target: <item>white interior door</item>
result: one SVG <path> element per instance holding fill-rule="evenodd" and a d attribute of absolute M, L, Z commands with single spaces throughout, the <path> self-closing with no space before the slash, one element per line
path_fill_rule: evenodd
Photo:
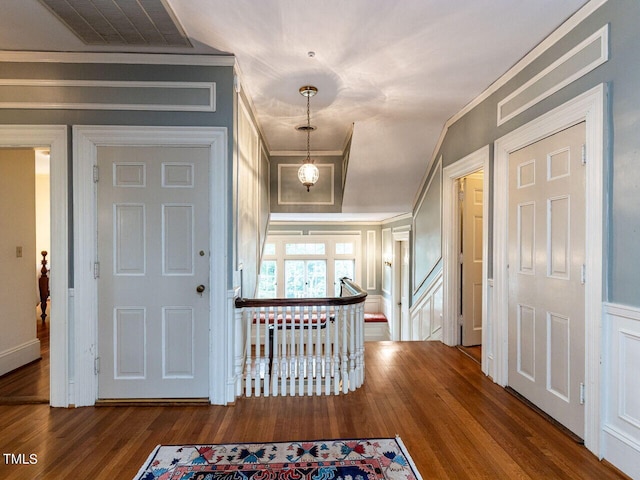
<path fill-rule="evenodd" d="M 482 307 L 483 255 L 483 172 L 476 172 L 460 180 L 462 184 L 462 223 L 461 234 L 462 258 L 461 291 L 462 345 L 467 346 L 480 345 L 482 341 Z"/>
<path fill-rule="evenodd" d="M 399 321 L 400 330 L 397 340 L 411 340 L 412 335 L 411 330 L 411 321 L 409 311 L 409 249 L 407 241 L 400 241 L 396 263 L 399 267 L 397 286 L 399 294 L 397 306 L 397 310 Z"/>
<path fill-rule="evenodd" d="M 585 195 L 585 168 L 582 162 L 582 146 L 585 141 L 585 124 L 581 123 L 513 153 L 509 157 L 509 366 L 508 373 L 509 385 L 547 413 L 581 437 L 584 437 L 584 411 L 581 399 L 581 385 L 584 381 L 584 329 Z"/>
<path fill-rule="evenodd" d="M 98 147 L 98 250 L 100 269 L 98 284 L 98 339 L 99 359 L 98 398 L 192 398 L 209 396 L 209 337 L 208 333 L 209 295 L 209 278 L 208 168 L 209 148 L 203 147 Z"/>

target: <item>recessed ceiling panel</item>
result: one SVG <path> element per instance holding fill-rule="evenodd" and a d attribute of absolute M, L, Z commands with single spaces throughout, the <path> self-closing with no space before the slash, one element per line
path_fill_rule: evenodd
<path fill-rule="evenodd" d="M 192 46 L 168 5 L 163 0 L 39 0 L 87 45 L 135 45 L 188 47 Z"/>

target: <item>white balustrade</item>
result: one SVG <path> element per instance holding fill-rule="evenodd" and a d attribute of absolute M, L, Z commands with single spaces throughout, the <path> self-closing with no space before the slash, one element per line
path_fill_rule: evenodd
<path fill-rule="evenodd" d="M 367 294 L 358 289 L 361 293 L 353 296 L 353 304 L 347 296 L 336 299 L 273 300 L 236 300 L 236 321 L 241 322 L 242 328 L 235 331 L 244 331 L 244 341 L 243 352 L 237 352 L 236 356 L 244 355 L 243 388 L 245 396 L 302 396 L 339 394 L 354 391 L 364 383 L 364 300 Z"/>

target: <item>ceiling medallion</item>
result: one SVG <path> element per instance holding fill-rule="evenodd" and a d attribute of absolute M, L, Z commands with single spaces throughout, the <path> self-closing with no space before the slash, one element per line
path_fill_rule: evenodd
<path fill-rule="evenodd" d="M 300 131 L 306 131 L 307 135 L 307 155 L 305 160 L 298 170 L 298 177 L 301 183 L 307 188 L 307 192 L 309 192 L 311 186 L 315 185 L 319 177 L 319 171 L 310 156 L 310 132 L 316 128 L 311 126 L 310 121 L 310 98 L 318 93 L 317 87 L 311 86 L 302 86 L 299 90 L 300 94 L 306 97 L 307 101 L 307 122 L 306 126 L 296 128 Z"/>

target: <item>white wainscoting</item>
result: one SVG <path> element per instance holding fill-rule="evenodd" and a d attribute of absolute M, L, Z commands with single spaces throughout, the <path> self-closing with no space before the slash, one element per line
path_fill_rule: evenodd
<path fill-rule="evenodd" d="M 386 341 L 391 339 L 390 334 L 389 319 L 391 318 L 385 309 L 387 301 L 382 295 L 368 295 L 365 301 L 364 308 L 364 313 L 383 313 L 387 318 L 387 322 L 366 322 L 365 320 L 364 329 L 365 341 Z"/>
<path fill-rule="evenodd" d="M 380 295 L 368 295 L 365 300 L 364 309 L 365 313 L 374 313 L 383 312 L 382 307 L 383 301 L 383 297 Z"/>
<path fill-rule="evenodd" d="M 410 309 L 411 326 L 410 337 L 411 340 L 423 341 L 427 340 L 442 341 L 443 337 L 443 276 L 441 271 L 427 288 L 425 292 L 415 304 Z"/>
<path fill-rule="evenodd" d="M 640 308 L 604 303 L 603 333 L 605 341 L 603 370 L 604 386 L 603 398 L 604 408 L 602 435 L 603 441 L 601 453 L 603 457 L 632 478 L 640 478 L 640 376 L 637 371 L 640 366 Z"/>

